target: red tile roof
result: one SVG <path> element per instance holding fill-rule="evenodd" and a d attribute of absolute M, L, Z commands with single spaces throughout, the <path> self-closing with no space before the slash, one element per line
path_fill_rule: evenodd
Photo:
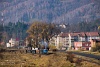
<path fill-rule="evenodd" d="M 80 35 L 80 33 L 70 33 L 70 36 L 74 36 L 72 37 Z"/>
<path fill-rule="evenodd" d="M 88 36 L 100 36 L 100 34 L 97 32 L 86 32 L 85 34 Z"/>
<path fill-rule="evenodd" d="M 69 34 L 71 34 L 69 35 L 73 37 L 76 36 L 84 37 L 87 36 L 100 36 L 100 34 L 97 32 L 76 32 L 72 33 L 64 33 L 59 34 L 59 36 L 64 37 L 68 37 Z"/>
<path fill-rule="evenodd" d="M 59 36 L 64 37 L 68 37 L 69 33 L 60 33 Z"/>

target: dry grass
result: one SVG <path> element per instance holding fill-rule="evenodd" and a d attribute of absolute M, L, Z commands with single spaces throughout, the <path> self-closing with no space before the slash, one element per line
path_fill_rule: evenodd
<path fill-rule="evenodd" d="M 42 55 L 41 58 L 37 55 L 39 54 L 33 54 L 35 55 L 31 54 L 27 53 L 29 54 L 21 53 L 23 54 L 19 53 L 14 53 L 8 52 L 10 53 L 6 52 L 3 52 L 5 53 L 1 53 L 2 57 L 1 59 L 0 57 L 0 67 L 91 67 L 96 66 L 94 67 L 99 67 L 99 65 L 97 64 L 85 61 L 82 61 L 81 66 L 79 65 L 75 65 L 75 64 L 70 62 L 67 60 L 65 59 L 67 59 L 66 54 L 67 53 L 62 53 L 58 52 L 53 54 L 46 55 Z"/>

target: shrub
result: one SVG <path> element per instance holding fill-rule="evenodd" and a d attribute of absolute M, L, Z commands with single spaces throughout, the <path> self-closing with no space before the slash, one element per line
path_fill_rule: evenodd
<path fill-rule="evenodd" d="M 97 51 L 96 47 L 92 47 L 91 50 L 93 52 Z"/>
<path fill-rule="evenodd" d="M 75 55 L 70 52 L 68 52 L 67 55 L 67 60 L 71 62 L 72 63 L 74 63 L 78 65 L 82 62 L 82 59 L 80 58 L 76 58 Z"/>
<path fill-rule="evenodd" d="M 82 59 L 80 58 L 73 58 L 73 62 L 77 64 L 78 65 L 80 65 L 82 61 Z"/>
<path fill-rule="evenodd" d="M 3 55 L 1 53 L 0 55 L 0 59 L 3 59 Z"/>
<path fill-rule="evenodd" d="M 52 50 L 56 50 L 56 46 L 54 45 L 49 45 L 49 49 Z"/>
<path fill-rule="evenodd" d="M 67 60 L 69 60 L 72 64 L 73 62 L 74 54 L 70 53 L 72 52 L 67 52 Z"/>
<path fill-rule="evenodd" d="M 100 52 L 100 46 L 96 46 L 98 47 L 92 47 L 91 50 L 93 52 L 97 51 Z"/>

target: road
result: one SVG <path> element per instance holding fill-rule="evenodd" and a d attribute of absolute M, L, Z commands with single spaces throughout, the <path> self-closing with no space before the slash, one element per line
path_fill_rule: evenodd
<path fill-rule="evenodd" d="M 74 54 L 87 57 L 93 58 L 99 60 L 100 60 L 100 55 L 96 55 L 83 53 L 70 51 L 71 52 Z M 59 50 L 59 52 L 65 52 L 67 51 Z"/>
<path fill-rule="evenodd" d="M 77 52 L 71 52 L 74 54 L 83 56 L 93 58 L 99 60 L 100 60 L 100 55 L 96 55 L 83 53 Z"/>

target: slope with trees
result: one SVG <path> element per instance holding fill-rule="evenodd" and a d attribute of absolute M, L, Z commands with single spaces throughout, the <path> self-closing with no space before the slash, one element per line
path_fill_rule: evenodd
<path fill-rule="evenodd" d="M 70 23 L 66 25 L 66 27 L 64 31 L 65 32 L 87 32 L 96 31 L 100 31 L 100 30 L 98 30 L 99 25 L 100 27 L 100 19 L 98 19 L 92 22 L 82 22 L 70 24 Z"/>

